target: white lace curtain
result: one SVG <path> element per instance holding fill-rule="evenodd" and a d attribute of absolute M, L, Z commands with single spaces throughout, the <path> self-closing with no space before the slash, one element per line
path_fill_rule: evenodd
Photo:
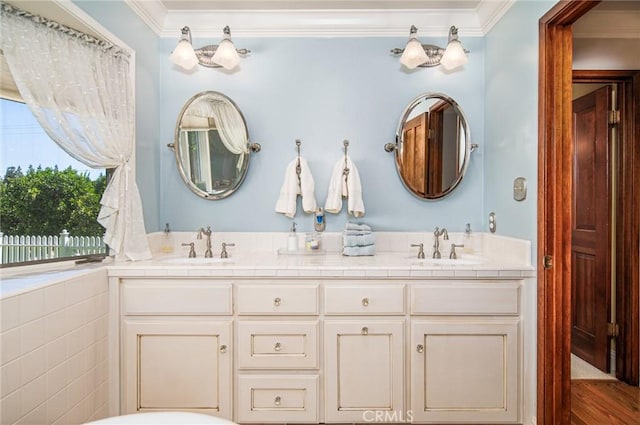
<path fill-rule="evenodd" d="M 245 124 L 240 114 L 234 105 L 230 104 L 228 100 L 214 95 L 210 95 L 203 98 L 196 103 L 189 107 L 188 114 L 206 117 L 213 117 L 222 142 L 229 152 L 236 154 L 248 153 L 248 143 Z M 236 166 L 238 170 L 241 170 L 245 155 L 241 155 Z"/>
<path fill-rule="evenodd" d="M 1 31 L 0 44 L 20 94 L 47 134 L 63 149 L 77 160 L 93 168 L 116 168 L 103 194 L 98 220 L 105 229 L 105 241 L 120 259 L 141 260 L 151 258 L 146 236 L 139 191 L 132 173 L 131 161 L 134 150 L 134 100 L 132 76 L 128 55 L 116 47 L 81 34 L 40 17 L 25 13 L 5 4 L 1 4 Z"/>

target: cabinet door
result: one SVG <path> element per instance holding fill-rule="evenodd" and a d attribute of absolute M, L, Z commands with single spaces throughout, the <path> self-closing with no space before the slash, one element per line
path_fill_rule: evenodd
<path fill-rule="evenodd" d="M 465 320 L 444 319 L 419 321 L 413 321 L 411 327 L 412 336 L 411 373 L 411 411 L 414 421 L 433 423 L 484 423 L 515 422 L 520 418 L 518 409 L 520 393 L 519 377 L 520 373 L 519 346 L 519 322 L 517 318 L 507 318 L 496 320 L 478 318 Z"/>
<path fill-rule="evenodd" d="M 403 358 L 404 320 L 367 320 L 349 321 L 327 320 L 324 327 L 325 347 L 325 420 L 329 422 L 369 422 L 382 413 L 389 422 L 403 422 L 403 387 L 404 365 Z"/>
<path fill-rule="evenodd" d="M 232 418 L 231 402 L 232 388 L 232 353 L 229 346 L 231 339 L 231 321 L 197 321 L 156 319 L 145 321 L 125 320 L 123 326 L 124 349 L 123 360 L 123 397 L 124 413 L 161 410 L 182 410 L 214 414 L 228 419 Z"/>

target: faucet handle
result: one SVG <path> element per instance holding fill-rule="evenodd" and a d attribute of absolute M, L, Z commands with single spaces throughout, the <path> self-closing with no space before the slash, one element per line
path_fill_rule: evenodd
<path fill-rule="evenodd" d="M 451 244 L 451 251 L 449 257 L 451 259 L 457 259 L 457 254 L 455 248 L 463 248 L 464 246 L 464 244 Z"/>
<path fill-rule="evenodd" d="M 191 243 L 183 243 L 180 245 L 185 246 L 190 246 L 190 248 L 188 256 L 190 258 L 195 258 L 196 256 L 195 247 L 194 249 L 195 243 L 193 242 L 189 242 Z"/>
<path fill-rule="evenodd" d="M 424 249 L 424 244 L 422 243 L 418 243 L 420 244 L 411 244 L 411 247 L 418 247 L 419 249 L 417 256 L 418 254 L 418 259 L 423 259 L 425 258 Z"/>
<path fill-rule="evenodd" d="M 220 258 L 228 258 L 228 254 L 226 250 L 227 245 L 228 246 L 233 247 L 235 246 L 235 243 L 230 243 L 222 242 L 222 247 L 221 251 Z"/>

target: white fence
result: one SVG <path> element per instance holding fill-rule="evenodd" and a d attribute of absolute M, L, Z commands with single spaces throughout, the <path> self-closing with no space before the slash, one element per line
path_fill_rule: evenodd
<path fill-rule="evenodd" d="M 50 259 L 74 256 L 105 253 L 106 250 L 103 237 L 87 236 L 71 236 L 65 229 L 59 235 L 53 236 L 25 236 L 3 235 L 0 231 L 0 264 L 6 264 L 20 262 Z"/>

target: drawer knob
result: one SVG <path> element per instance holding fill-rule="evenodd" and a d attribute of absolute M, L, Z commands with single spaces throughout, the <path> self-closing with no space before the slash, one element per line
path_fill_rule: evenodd
<path fill-rule="evenodd" d="M 276 342 L 274 346 L 274 350 L 277 352 L 281 350 L 282 347 L 280 342 Z"/>
<path fill-rule="evenodd" d="M 281 398 L 280 396 L 276 396 L 274 400 L 274 404 L 277 406 L 280 406 L 281 404 Z"/>
<path fill-rule="evenodd" d="M 424 351 L 424 346 L 420 344 L 418 346 L 417 344 L 416 351 L 419 353 L 423 353 Z"/>
<path fill-rule="evenodd" d="M 366 326 L 361 329 L 361 334 L 364 335 L 368 335 L 369 329 L 368 331 L 368 326 L 367 328 Z"/>
<path fill-rule="evenodd" d="M 367 307 L 369 304 L 369 299 L 367 298 L 363 298 L 362 301 L 362 306 Z"/>
<path fill-rule="evenodd" d="M 280 306 L 282 301 L 281 298 L 277 297 L 274 300 L 274 305 L 276 306 Z"/>
<path fill-rule="evenodd" d="M 224 353 L 223 354 L 227 352 L 227 345 L 221 345 L 219 349 L 220 353 Z"/>

